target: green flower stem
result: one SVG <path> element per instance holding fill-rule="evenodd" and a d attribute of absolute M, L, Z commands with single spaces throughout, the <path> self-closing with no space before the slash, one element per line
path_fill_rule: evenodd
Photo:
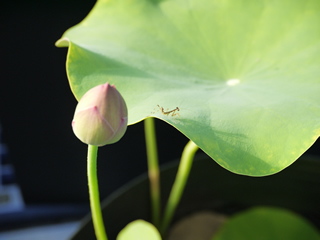
<path fill-rule="evenodd" d="M 160 219 L 161 204 L 160 197 L 160 179 L 158 159 L 157 146 L 155 129 L 154 118 L 146 118 L 144 121 L 145 135 L 147 155 L 148 167 L 148 173 L 150 184 L 150 190 L 152 210 L 152 220 L 154 225 L 159 229 Z"/>
<path fill-rule="evenodd" d="M 182 154 L 180 162 L 175 181 L 174 182 L 166 207 L 163 220 L 160 230 L 163 236 L 166 233 L 167 229 L 171 222 L 174 213 L 180 200 L 185 186 L 190 172 L 194 156 L 199 147 L 192 141 L 190 140 L 185 147 Z"/>
<path fill-rule="evenodd" d="M 97 157 L 98 147 L 93 145 L 88 145 L 88 158 L 87 165 L 88 177 L 88 181 L 90 200 L 91 211 L 93 222 L 95 233 L 98 240 L 108 240 L 105 230 L 102 216 L 100 203 L 99 192 L 97 174 Z"/>

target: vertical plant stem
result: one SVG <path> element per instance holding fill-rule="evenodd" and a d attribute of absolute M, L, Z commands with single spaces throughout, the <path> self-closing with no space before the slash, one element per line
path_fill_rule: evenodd
<path fill-rule="evenodd" d="M 151 205 L 152 207 L 152 220 L 154 225 L 159 229 L 160 221 L 160 213 L 161 209 L 160 194 L 160 179 L 158 159 L 157 147 L 154 118 L 146 118 L 144 121 L 145 135 L 147 155 L 148 167 L 148 173 L 150 184 Z"/>
<path fill-rule="evenodd" d="M 184 188 L 186 184 L 191 168 L 193 160 L 195 154 L 198 149 L 198 147 L 194 142 L 190 140 L 185 147 L 182 154 L 179 166 L 175 180 L 165 209 L 164 216 L 160 231 L 161 231 L 162 235 L 165 235 L 166 231 L 172 220 L 172 218 L 183 193 Z"/>
<path fill-rule="evenodd" d="M 98 147 L 93 145 L 88 145 L 88 159 L 87 163 L 88 179 L 88 183 L 90 199 L 91 212 L 92 216 L 95 233 L 98 240 L 106 240 L 108 239 L 105 231 L 101 210 L 99 192 L 97 174 L 97 155 Z"/>

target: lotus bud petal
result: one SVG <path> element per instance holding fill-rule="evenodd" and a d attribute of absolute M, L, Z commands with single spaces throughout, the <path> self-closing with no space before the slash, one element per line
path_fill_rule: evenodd
<path fill-rule="evenodd" d="M 117 90 L 113 84 L 112 86 L 108 83 L 99 85 L 89 90 L 81 99 L 77 105 L 72 123 L 72 127 L 75 135 L 83 142 L 91 145 L 102 146 L 114 143 L 120 140 L 126 131 L 127 125 L 127 109 L 125 101 Z"/>

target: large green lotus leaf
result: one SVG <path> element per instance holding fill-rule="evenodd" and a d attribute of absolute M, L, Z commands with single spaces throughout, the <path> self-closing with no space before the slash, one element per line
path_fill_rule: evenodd
<path fill-rule="evenodd" d="M 59 47 L 69 46 L 67 61 L 67 72 L 71 88 L 76 98 L 80 99 L 85 92 L 96 85 L 107 82 L 113 83 L 125 98 L 129 111 L 129 124 L 133 124 L 151 116 L 164 120 L 180 131 L 193 141 L 219 164 L 232 172 L 254 176 L 261 176 L 276 173 L 291 164 L 316 141 L 320 133 L 320 0 L 303 1 L 299 0 L 167 0 L 160 1 L 150 0 L 99 0 L 88 16 L 79 24 L 69 29 L 57 43 Z M 166 115 L 162 113 L 157 105 L 169 111 L 179 107 L 180 110 Z"/>
<path fill-rule="evenodd" d="M 256 207 L 240 213 L 232 217 L 226 223 L 212 239 L 213 240 L 258 240 L 300 240 L 305 239 L 320 240 L 320 234 L 314 226 L 302 217 L 294 213 L 284 209 L 267 207 Z"/>

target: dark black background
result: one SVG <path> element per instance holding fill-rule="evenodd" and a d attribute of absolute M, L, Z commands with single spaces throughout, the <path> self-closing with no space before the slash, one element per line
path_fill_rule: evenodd
<path fill-rule="evenodd" d="M 0 99 L 0 120 L 2 127 L 2 142 L 8 146 L 11 161 L 14 165 L 18 182 L 22 189 L 24 199 L 27 204 L 42 203 L 88 203 L 88 198 L 86 167 L 87 146 L 79 141 L 74 135 L 71 128 L 71 122 L 77 102 L 70 90 L 65 69 L 65 64 L 67 48 L 56 48 L 54 44 L 67 29 L 78 23 L 89 13 L 96 1 L 90 0 L 83 1 L 65 0 L 63 1 L 8 1 L 2 6 L 0 25 L 1 38 L 0 46 L 1 76 Z M 129 127 L 127 132 L 121 141 L 115 144 L 99 148 L 98 167 L 99 182 L 102 198 L 131 179 L 145 171 L 147 167 L 143 127 L 143 122 Z M 178 158 L 187 140 L 183 135 L 165 123 L 157 121 L 159 152 L 161 163 Z"/>
<path fill-rule="evenodd" d="M 71 122 L 76 104 L 77 103 L 69 88 L 65 70 L 66 49 L 55 48 L 54 44 L 67 29 L 81 21 L 88 14 L 96 1 L 91 0 L 37 1 L 7 1 L 2 7 L 0 25 L 0 56 L 1 76 L 0 99 L 0 120 L 3 131 L 3 137 L 2 141 L 8 145 L 11 160 L 15 167 L 18 182 L 21 186 L 26 203 L 88 203 L 88 196 L 86 170 L 86 158 L 87 146 L 79 141 L 73 134 L 71 127 Z M 129 127 L 123 139 L 119 143 L 99 148 L 98 171 L 102 198 L 128 181 L 146 170 L 146 160 L 143 124 L 140 123 Z M 183 135 L 165 123 L 157 121 L 160 162 L 163 163 L 178 158 L 187 140 Z M 308 152 L 313 154 L 319 152 L 319 141 Z"/>

